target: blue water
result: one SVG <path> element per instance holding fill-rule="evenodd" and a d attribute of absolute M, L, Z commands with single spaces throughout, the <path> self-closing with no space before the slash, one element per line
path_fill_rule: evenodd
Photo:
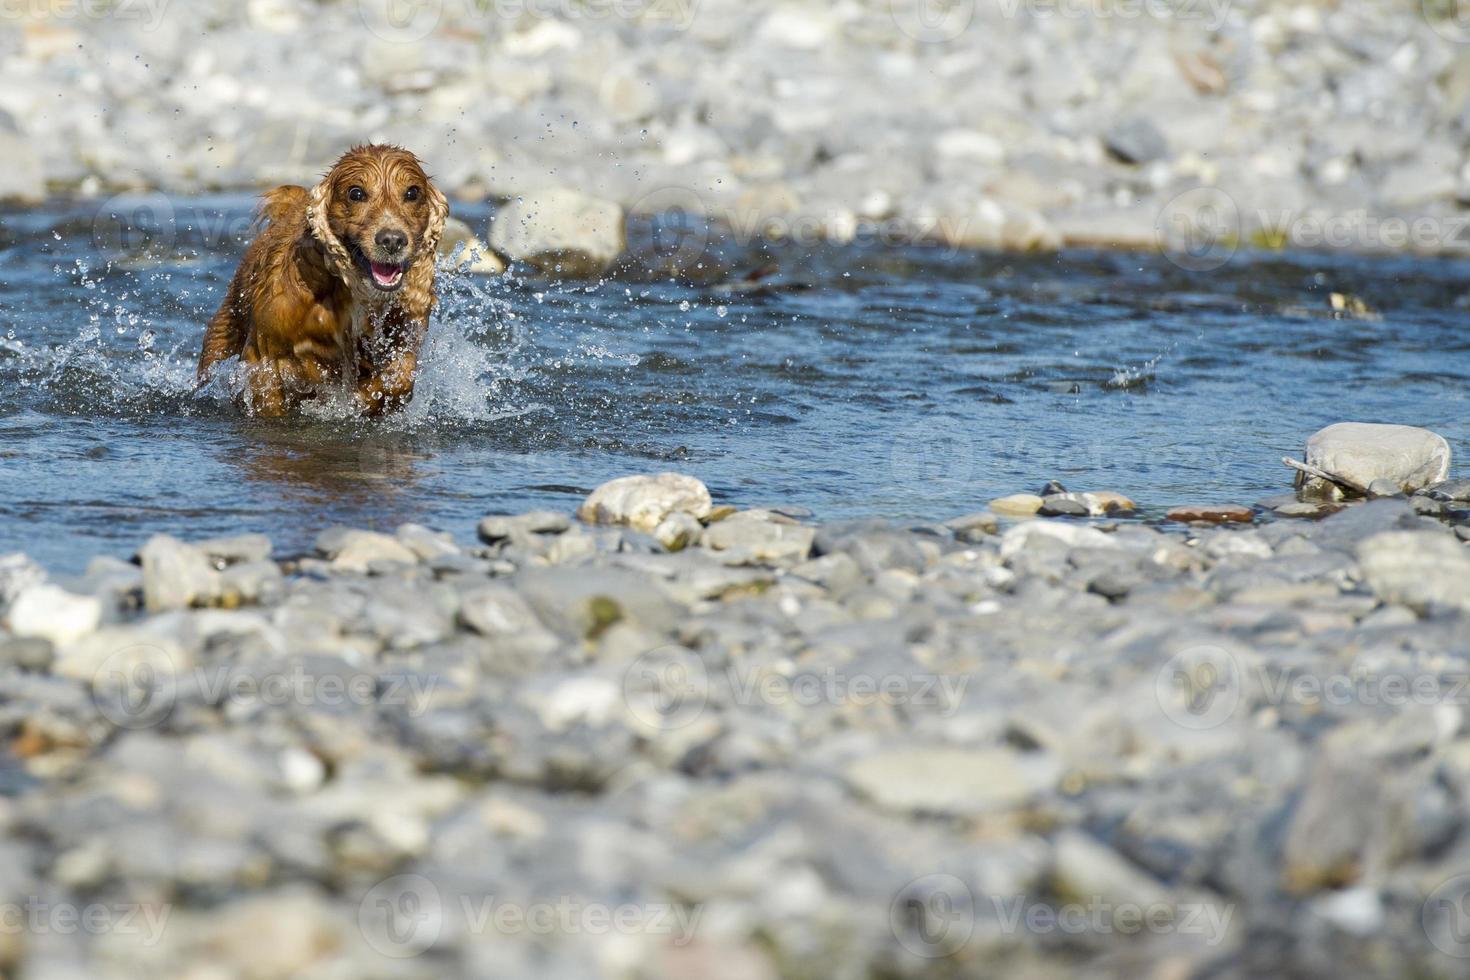
<path fill-rule="evenodd" d="M 1280 460 L 1319 426 L 1344 419 L 1424 424 L 1446 435 L 1458 453 L 1470 450 L 1470 262 L 1242 253 L 1214 272 L 1185 272 L 1157 254 L 1087 253 L 1035 256 L 956 253 L 945 249 L 712 242 L 710 255 L 678 282 L 667 276 L 657 229 L 635 228 L 634 258 L 601 283 L 446 275 L 415 404 L 403 416 L 377 421 L 325 417 L 270 421 L 241 417 L 224 391 L 193 392 L 192 372 L 203 328 L 245 246 L 250 199 L 169 200 L 170 219 L 132 228 L 97 201 L 0 214 L 0 551 L 23 550 L 57 571 L 79 570 L 94 553 L 128 556 L 155 531 L 191 537 L 262 530 L 286 553 L 305 549 L 316 532 L 334 522 L 385 529 L 413 520 L 471 539 L 479 516 L 536 507 L 572 510 L 586 490 L 615 475 L 676 469 L 704 478 L 718 499 L 737 505 L 799 504 L 821 518 L 942 519 L 982 507 L 988 499 L 1060 479 L 1071 488 L 1121 490 L 1153 512 L 1178 502 L 1252 501 L 1290 486 Z M 1379 316 L 1338 319 L 1328 304 L 1332 291 L 1359 295 Z M 729 288 L 750 270 L 773 263 L 763 289 Z M 488 209 L 456 208 L 456 214 L 482 230 Z"/>

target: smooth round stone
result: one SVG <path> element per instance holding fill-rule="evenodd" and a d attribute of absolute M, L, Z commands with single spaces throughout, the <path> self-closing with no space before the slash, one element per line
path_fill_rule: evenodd
<path fill-rule="evenodd" d="M 1071 494 L 1055 494 L 1044 498 L 1038 513 L 1044 516 L 1075 516 L 1082 517 L 1089 516 L 1090 510 L 1086 503 Z"/>
<path fill-rule="evenodd" d="M 1254 511 L 1246 506 L 1229 504 L 1231 505 L 1209 505 L 1181 506 L 1170 509 L 1166 514 L 1166 520 L 1180 522 L 1228 523 L 1251 523 L 1254 519 Z"/>
<path fill-rule="evenodd" d="M 1462 479 L 1453 479 L 1440 482 L 1427 487 L 1421 492 L 1433 499 L 1441 501 L 1470 501 L 1470 480 Z"/>
<path fill-rule="evenodd" d="M 1022 517 L 1029 517 L 1035 515 L 1040 509 L 1043 503 L 1043 499 L 1040 495 L 1026 494 L 1014 494 L 991 500 L 990 509 L 993 513 L 1005 516 Z"/>
<path fill-rule="evenodd" d="M 1366 488 L 1369 499 L 1377 499 L 1397 497 L 1403 495 L 1401 488 L 1391 480 L 1378 479 L 1371 482 Z"/>
<path fill-rule="evenodd" d="M 1337 512 L 1342 509 L 1341 505 L 1323 502 L 1305 501 L 1291 502 L 1275 509 L 1274 513 L 1279 516 L 1288 518 L 1309 519 L 1318 519 Z"/>

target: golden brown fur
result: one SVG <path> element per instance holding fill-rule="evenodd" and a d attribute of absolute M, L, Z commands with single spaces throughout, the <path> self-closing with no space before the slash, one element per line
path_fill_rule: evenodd
<path fill-rule="evenodd" d="M 246 400 L 251 412 L 278 417 L 332 385 L 349 385 L 362 412 L 374 414 L 402 406 L 412 397 L 417 358 L 434 304 L 434 261 L 448 206 L 413 154 L 396 147 L 374 145 L 354 148 L 342 157 L 313 190 L 285 185 L 263 195 L 260 217 L 263 227 L 232 278 L 224 300 L 207 327 L 197 375 L 203 382 L 215 363 L 237 355 L 248 366 Z"/>

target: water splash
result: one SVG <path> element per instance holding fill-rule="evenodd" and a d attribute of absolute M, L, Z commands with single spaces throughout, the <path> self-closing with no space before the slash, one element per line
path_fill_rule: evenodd
<path fill-rule="evenodd" d="M 108 263 L 97 267 L 80 259 L 51 267 L 53 275 L 67 282 L 67 295 L 80 296 L 84 322 L 71 337 L 60 342 L 0 336 L 0 381 L 42 391 L 52 407 L 68 414 L 132 417 L 144 412 L 172 411 L 181 414 L 237 412 L 247 373 L 237 361 L 226 361 L 203 387 L 195 387 L 196 348 L 218 296 L 211 290 L 194 287 L 182 292 L 185 301 L 172 305 L 158 302 L 173 276 L 159 270 L 143 271 Z M 508 292 L 519 283 L 508 277 L 488 278 L 444 262 L 439 275 L 440 302 L 422 353 L 414 400 L 406 410 L 374 424 L 405 430 L 443 424 L 484 423 L 549 410 L 543 403 L 512 404 L 510 388 L 530 374 L 533 346 L 526 323 L 515 315 Z M 303 415 L 320 420 L 351 420 L 359 415 L 352 397 L 345 391 L 330 391 L 302 406 Z"/>

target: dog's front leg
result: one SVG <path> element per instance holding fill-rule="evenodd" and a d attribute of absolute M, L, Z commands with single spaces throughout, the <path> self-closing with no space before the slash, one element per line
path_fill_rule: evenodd
<path fill-rule="evenodd" d="M 371 373 L 360 379 L 357 389 L 357 400 L 361 411 L 366 415 L 377 415 L 403 407 L 412 399 L 417 363 L 417 352 L 411 349 L 404 349 L 396 352 Z"/>
<path fill-rule="evenodd" d="M 427 327 L 425 322 L 391 318 L 383 325 L 381 339 L 377 345 L 370 345 L 360 350 L 361 356 L 356 397 L 362 414 L 372 416 L 399 409 L 408 404 L 413 395 L 417 366 L 417 358 Z"/>

